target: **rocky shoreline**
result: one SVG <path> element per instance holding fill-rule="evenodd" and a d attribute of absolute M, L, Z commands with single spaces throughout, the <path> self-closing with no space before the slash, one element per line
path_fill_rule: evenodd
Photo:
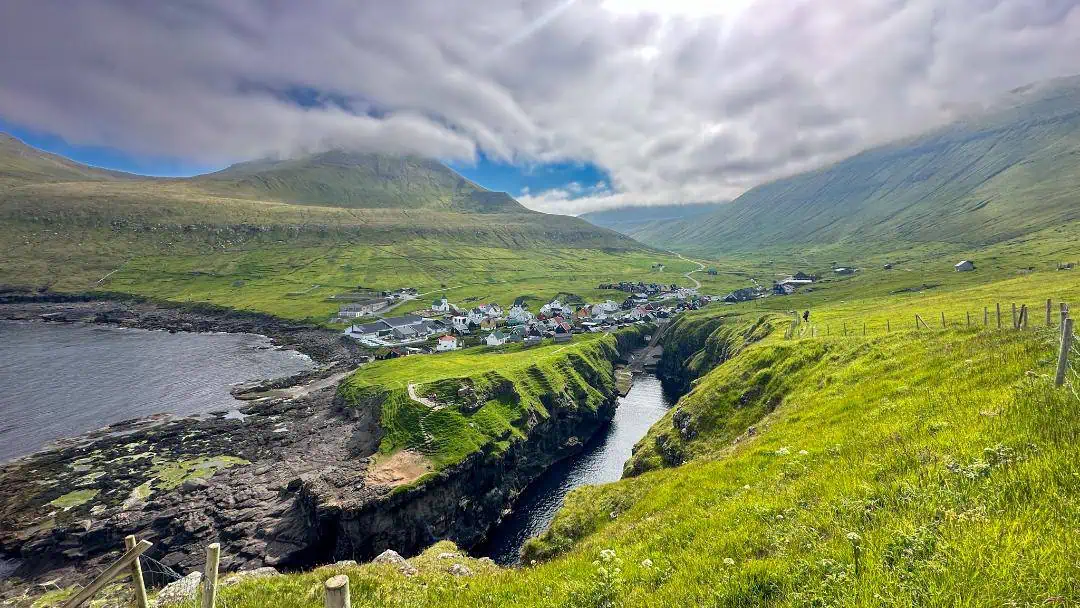
<path fill-rule="evenodd" d="M 576 452 L 614 413 L 618 398 L 613 390 L 598 412 L 576 407 L 570 394 L 551 394 L 544 399 L 551 416 L 527 420 L 524 437 L 501 454 L 476 452 L 464 461 L 408 487 L 383 483 L 366 474 L 382 436 L 379 407 L 343 403 L 337 394 L 336 383 L 360 356 L 327 330 L 241 313 L 217 315 L 203 311 L 165 308 L 146 303 L 90 300 L 86 301 L 0 303 L 0 318 L 99 323 L 177 331 L 239 331 L 264 334 L 325 363 L 314 375 L 238 388 L 237 393 L 255 393 L 253 401 L 239 403 L 239 416 L 224 413 L 178 418 L 165 416 L 122 422 L 0 466 L 0 558 L 20 560 L 12 578 L 0 583 L 0 597 L 22 593 L 29 582 L 55 579 L 61 586 L 83 581 L 121 553 L 124 536 L 131 533 L 155 543 L 148 555 L 181 572 L 199 568 L 206 544 L 221 542 L 223 572 L 264 567 L 300 569 L 344 559 L 368 560 L 389 548 L 410 556 L 438 540 L 450 539 L 466 548 L 482 540 L 524 487 L 555 462 Z M 598 388 L 614 384 L 596 377 L 588 382 Z M 277 389 L 299 382 L 282 397 Z"/>

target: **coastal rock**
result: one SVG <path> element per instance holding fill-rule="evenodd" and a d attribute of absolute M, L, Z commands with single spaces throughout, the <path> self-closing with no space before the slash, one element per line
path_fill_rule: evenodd
<path fill-rule="evenodd" d="M 195 601 L 202 578 L 202 573 L 198 571 L 194 571 L 186 576 L 165 586 L 158 594 L 155 599 L 153 604 L 154 608 L 165 608 L 173 606 L 177 606 Z"/>

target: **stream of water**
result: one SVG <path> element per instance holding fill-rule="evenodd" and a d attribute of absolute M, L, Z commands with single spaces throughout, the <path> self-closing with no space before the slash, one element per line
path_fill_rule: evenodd
<path fill-rule="evenodd" d="M 582 452 L 555 464 L 523 492 L 510 515 L 490 533 L 487 541 L 472 551 L 473 555 L 490 557 L 501 565 L 508 566 L 518 564 L 520 547 L 530 538 L 539 535 L 550 525 L 557 511 L 570 491 L 581 486 L 611 482 L 621 478 L 624 463 L 630 458 L 633 447 L 671 406 L 664 394 L 659 379 L 651 375 L 638 376 L 629 394 L 621 399 L 613 421 L 593 437 Z"/>

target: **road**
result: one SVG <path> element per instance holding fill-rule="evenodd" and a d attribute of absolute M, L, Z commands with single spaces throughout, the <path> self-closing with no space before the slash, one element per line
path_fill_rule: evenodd
<path fill-rule="evenodd" d="M 700 262 L 686 258 L 681 254 L 670 250 L 669 252 L 684 261 L 690 262 L 698 265 L 698 269 L 689 272 L 682 276 L 684 276 L 695 284 L 694 289 L 700 289 L 702 285 L 700 281 L 691 276 L 692 274 L 704 271 L 705 265 Z"/>

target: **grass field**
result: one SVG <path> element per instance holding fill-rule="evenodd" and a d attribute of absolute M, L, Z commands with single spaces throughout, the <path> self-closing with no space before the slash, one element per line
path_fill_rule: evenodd
<path fill-rule="evenodd" d="M 481 347 L 426 356 L 416 356 L 372 363 L 352 374 L 338 389 L 345 403 L 355 408 L 378 407 L 384 436 L 379 447 L 379 457 L 384 460 L 405 449 L 423 456 L 433 472 L 458 463 L 474 452 L 500 453 L 525 436 L 529 418 L 545 419 L 555 414 L 551 409 L 587 411 L 594 416 L 614 392 L 613 362 L 617 357 L 615 336 L 606 334 L 576 336 L 572 342 L 558 345 L 548 342 L 531 348 L 516 343 L 497 348 Z M 414 400 L 409 394 L 410 384 L 418 397 L 436 396 L 435 407 Z M 646 327 L 633 327 L 621 331 L 644 334 Z"/>
<path fill-rule="evenodd" d="M 764 339 L 745 342 L 734 356 L 700 378 L 676 406 L 694 433 L 682 438 L 670 412 L 639 445 L 635 458 L 644 462 L 633 478 L 573 492 L 548 533 L 527 545 L 527 557 L 538 562 L 518 570 L 497 570 L 470 558 L 456 558 L 474 570 L 473 577 L 452 577 L 435 555 L 448 549 L 444 543 L 413 560 L 421 572 L 414 578 L 374 565 L 326 569 L 241 585 L 224 592 L 230 606 L 318 606 L 323 599 L 318 585 L 333 573 L 348 574 L 357 606 L 750 606 L 885 606 L 908 605 L 989 606 L 1077 605 L 1080 600 L 1080 565 L 1075 538 L 1080 534 L 1080 462 L 1074 451 L 1080 436 L 1080 401 L 1071 391 L 1052 387 L 1058 329 L 1042 327 L 1041 308 L 1034 308 L 1029 331 L 963 326 L 917 331 L 905 325 L 884 333 L 786 337 L 789 319 L 780 303 L 795 298 L 775 298 L 774 302 L 710 308 L 693 315 L 717 320 L 737 333 L 771 326 Z M 921 310 L 929 322 L 940 308 L 951 320 L 995 300 L 1039 304 L 1046 297 L 1078 301 L 1080 274 L 1047 270 L 1009 277 L 1014 261 L 1004 261 L 998 279 L 980 284 L 978 273 L 956 278 L 962 283 L 922 292 L 892 294 L 892 276 L 852 278 L 869 286 L 863 299 L 840 297 L 842 282 L 799 297 L 811 305 L 815 325 L 867 318 L 873 327 L 889 318 L 904 319 Z M 659 436 L 680 450 L 680 464 L 666 461 L 657 450 Z M 399 371 L 389 365 L 375 376 L 390 383 Z M 456 360 L 444 373 L 459 373 Z M 504 361 L 513 368 L 515 352 Z"/>

